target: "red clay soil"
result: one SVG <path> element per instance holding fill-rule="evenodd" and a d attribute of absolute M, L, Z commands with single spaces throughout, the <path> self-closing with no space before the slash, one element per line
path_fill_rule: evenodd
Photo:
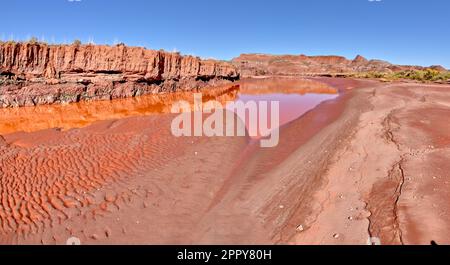
<path fill-rule="evenodd" d="M 277 147 L 264 149 L 248 137 L 173 137 L 169 129 L 173 114 L 149 115 L 94 122 L 86 127 L 64 130 L 48 129 L 29 133 L 21 132 L 4 135 L 0 140 L 0 225 L 0 242 L 6 244 L 65 244 L 69 237 L 78 237 L 82 244 L 168 244 L 216 243 L 237 244 L 366 244 L 369 237 L 379 237 L 382 244 L 429 244 L 431 239 L 439 243 L 449 243 L 448 185 L 449 129 L 445 118 L 450 106 L 449 87 L 443 86 L 400 83 L 385 84 L 376 82 L 325 78 L 314 81 L 331 84 L 343 92 L 336 100 L 324 102 L 298 119 L 283 126 L 280 131 L 280 142 Z"/>
<path fill-rule="evenodd" d="M 36 131 L 31 133 L 19 132 L 5 135 L 5 143 L 0 148 L 2 209 L 0 208 L 2 243 L 12 243 L 63 244 L 71 236 L 79 237 L 83 243 L 197 243 L 230 242 L 271 243 L 271 235 L 265 232 L 265 224 L 255 225 L 259 217 L 245 210 L 241 205 L 227 213 L 220 209 L 232 207 L 221 200 L 229 195 L 226 188 L 231 184 L 231 195 L 241 189 L 242 180 L 234 183 L 234 173 L 240 166 L 241 158 L 249 148 L 249 137 L 192 138 L 188 137 L 176 138 L 170 133 L 171 114 L 154 115 L 125 118 L 113 121 L 99 121 L 82 128 L 65 130 L 49 129 Z M 291 144 L 286 156 L 303 142 L 305 138 L 297 138 L 302 140 Z M 318 82 L 319 93 L 332 91 L 323 84 Z M 319 118 L 316 125 L 321 126 L 327 122 Z M 252 86 L 247 81 L 246 86 L 247 91 L 252 90 Z M 229 226 L 235 226 L 236 222 L 241 225 L 229 230 Z M 30 114 L 30 109 L 23 109 L 25 114 Z M 290 145 L 283 140 L 283 146 Z M 310 86 L 315 82 L 306 81 Z"/>
<path fill-rule="evenodd" d="M 297 235 L 295 242 L 301 244 L 366 244 L 371 237 L 375 243 L 379 241 L 383 244 L 430 244 L 432 240 L 440 244 L 449 244 L 450 228 L 449 224 L 450 210 L 448 206 L 450 178 L 448 169 L 450 154 L 449 144 L 450 140 L 448 116 L 450 112 L 449 86 L 406 83 L 392 83 L 376 88 L 362 89 L 354 92 L 365 97 L 368 105 L 360 116 L 359 122 L 347 139 L 343 139 L 343 149 L 337 152 L 332 162 L 328 164 L 326 177 L 329 181 L 325 188 L 316 194 L 314 200 L 322 201 L 319 213 L 310 227 Z"/>

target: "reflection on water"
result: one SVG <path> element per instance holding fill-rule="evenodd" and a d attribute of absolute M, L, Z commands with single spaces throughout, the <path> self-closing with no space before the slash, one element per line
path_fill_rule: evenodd
<path fill-rule="evenodd" d="M 302 95 L 300 94 L 283 94 L 275 93 L 273 94 L 252 95 L 246 94 L 239 94 L 238 99 L 244 102 L 254 101 L 256 102 L 267 101 L 265 102 L 275 101 L 279 101 L 279 111 L 280 115 L 279 124 L 281 126 L 290 122 L 298 118 L 324 101 L 336 98 L 339 95 L 335 94 L 324 94 L 310 93 Z M 270 118 L 270 108 L 268 108 L 268 115 Z M 243 116 L 239 118 L 243 120 Z M 270 123 L 270 120 L 267 121 Z"/>
<path fill-rule="evenodd" d="M 91 124 L 97 121 L 118 119 L 135 116 L 149 115 L 165 113 L 170 113 L 172 104 L 177 101 L 182 100 L 193 102 L 192 92 L 180 92 L 160 95 L 147 95 L 134 98 L 119 99 L 110 101 L 102 101 L 82 102 L 64 105 L 41 105 L 34 107 L 10 108 L 0 108 L 0 134 L 5 134 L 22 131 L 27 132 L 32 132 L 52 128 L 60 128 L 64 130 L 83 127 Z M 237 85 L 219 87 L 203 92 L 205 100 L 214 99 L 223 102 L 235 99 L 239 88 Z"/>
<path fill-rule="evenodd" d="M 245 103 L 252 102 L 256 102 L 258 108 L 260 103 L 267 104 L 267 119 L 266 121 L 269 126 L 270 130 L 275 129 L 271 122 L 271 101 L 279 101 L 279 126 L 286 124 L 300 117 L 308 111 L 314 108 L 319 104 L 324 101 L 336 98 L 339 92 L 334 88 L 326 84 L 309 80 L 299 79 L 272 78 L 270 79 L 261 79 L 245 81 L 241 83 L 237 99 Z M 249 112 L 245 113 L 237 113 L 240 119 L 245 121 L 245 125 L 248 130 L 250 129 Z M 264 132 L 258 130 L 258 135 L 265 134 Z M 251 124 L 258 128 L 260 124 Z M 261 119 L 260 114 L 258 119 Z"/>
<path fill-rule="evenodd" d="M 179 100 L 193 101 L 192 93 L 188 92 L 160 95 L 150 95 L 133 98 L 105 101 L 82 102 L 73 104 L 28 107 L 9 109 L 0 109 L 0 134 L 6 134 L 23 131 L 30 132 L 53 128 L 60 128 L 64 130 L 83 127 L 102 120 L 111 120 L 134 116 L 149 115 L 169 113 L 173 103 Z M 280 79 L 271 79 L 243 81 L 238 85 L 230 85 L 213 88 L 202 91 L 203 95 L 203 101 L 216 100 L 224 104 L 229 101 L 241 100 L 245 102 L 252 100 L 257 101 L 280 101 L 280 125 L 287 123 L 299 117 L 323 101 L 337 97 L 337 90 L 325 84 L 307 80 L 278 78 Z"/>

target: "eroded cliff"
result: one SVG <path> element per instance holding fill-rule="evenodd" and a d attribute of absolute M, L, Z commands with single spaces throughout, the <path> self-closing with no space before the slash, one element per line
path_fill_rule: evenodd
<path fill-rule="evenodd" d="M 129 97 L 145 94 L 171 92 L 179 90 L 193 90 L 212 84 L 234 81 L 240 78 L 235 66 L 226 62 L 211 60 L 202 60 L 198 57 L 188 56 L 162 51 L 151 50 L 139 47 L 128 47 L 124 45 L 109 46 L 103 45 L 49 45 L 41 43 L 10 43 L 0 43 L 0 107 L 26 106 L 42 104 L 67 103 L 83 100 L 109 99 Z"/>

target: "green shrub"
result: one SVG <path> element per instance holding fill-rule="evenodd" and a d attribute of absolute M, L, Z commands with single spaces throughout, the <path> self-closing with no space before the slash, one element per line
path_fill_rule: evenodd
<path fill-rule="evenodd" d="M 357 77 L 366 78 L 371 78 L 391 80 L 406 79 L 419 81 L 423 82 L 428 81 L 434 82 L 441 81 L 446 81 L 450 79 L 450 71 L 445 72 L 441 72 L 434 69 L 429 68 L 424 70 L 407 70 L 390 73 L 382 72 L 372 72 L 364 73 L 356 75 Z"/>
<path fill-rule="evenodd" d="M 436 70 L 432 69 L 426 69 L 424 75 L 424 79 L 430 81 L 435 81 L 439 79 L 440 72 Z"/>

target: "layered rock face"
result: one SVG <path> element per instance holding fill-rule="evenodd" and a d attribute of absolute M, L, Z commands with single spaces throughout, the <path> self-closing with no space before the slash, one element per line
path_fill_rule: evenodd
<path fill-rule="evenodd" d="M 349 60 L 344 57 L 338 56 L 321 56 L 289 55 L 244 54 L 232 60 L 233 64 L 239 68 L 240 72 L 243 77 L 266 75 L 326 75 L 345 74 L 367 72 L 389 72 L 407 70 L 422 70 L 426 67 L 414 66 L 407 66 L 395 65 L 385 61 L 377 60 L 370 60 L 358 55 L 354 60 Z M 441 66 L 431 66 L 431 68 L 441 71 L 447 70 Z"/>
<path fill-rule="evenodd" d="M 129 97 L 145 94 L 171 92 L 179 90 L 191 90 L 200 88 L 207 85 L 232 81 L 239 79 L 239 74 L 235 66 L 230 63 L 212 60 L 202 60 L 198 57 L 188 56 L 182 56 L 178 53 L 172 53 L 147 49 L 139 47 L 88 45 L 50 45 L 39 43 L 0 43 L 0 107 L 23 106 L 42 104 L 64 103 L 75 102 L 82 100 L 111 99 Z"/>

